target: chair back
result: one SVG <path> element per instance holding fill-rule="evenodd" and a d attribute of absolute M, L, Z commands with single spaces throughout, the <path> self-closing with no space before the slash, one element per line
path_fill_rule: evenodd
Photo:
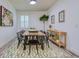
<path fill-rule="evenodd" d="M 22 34 L 24 34 L 22 32 L 18 32 L 17 35 L 18 40 L 22 40 L 23 36 Z"/>

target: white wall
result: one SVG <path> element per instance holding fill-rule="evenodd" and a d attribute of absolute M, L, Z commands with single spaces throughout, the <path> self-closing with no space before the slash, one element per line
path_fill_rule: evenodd
<path fill-rule="evenodd" d="M 43 22 L 42 22 L 38 19 L 43 15 L 48 13 L 45 11 L 30 11 L 32 12 L 28 11 L 23 11 L 25 12 L 19 11 L 21 12 L 17 12 L 18 20 L 18 30 L 21 30 L 20 23 L 20 16 L 23 15 L 28 15 L 29 17 L 29 27 L 33 27 L 37 29 L 38 30 L 43 30 L 44 28 L 43 29 L 44 25 Z M 46 27 L 47 29 L 47 26 Z"/>
<path fill-rule="evenodd" d="M 54 28 L 55 28 L 61 31 L 63 31 L 67 32 L 67 49 L 68 49 L 78 55 L 79 55 L 79 35 L 78 37 L 79 33 L 79 12 L 78 14 L 79 10 L 79 0 L 58 0 L 56 4 L 52 7 L 50 9 L 48 12 L 51 18 L 51 15 L 55 15 L 55 18 L 56 22 L 54 26 L 53 24 Z M 58 13 L 63 10 L 64 10 L 65 10 L 65 22 L 61 23 L 58 22 Z M 49 19 L 49 23 L 50 25 L 50 21 Z"/>
<path fill-rule="evenodd" d="M 6 27 L 0 26 L 0 47 L 1 47 L 7 43 L 9 42 L 7 41 L 9 41 L 15 37 L 16 35 L 15 36 L 16 30 L 16 11 L 15 10 L 7 0 L 0 0 L 0 5 L 4 6 L 6 8 L 12 12 L 13 14 L 13 26 L 11 27 Z"/>

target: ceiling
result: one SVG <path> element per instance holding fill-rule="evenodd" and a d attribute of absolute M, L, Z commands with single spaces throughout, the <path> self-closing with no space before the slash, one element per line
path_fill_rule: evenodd
<path fill-rule="evenodd" d="M 45 11 L 49 9 L 53 4 L 54 6 L 54 3 L 58 0 L 37 0 L 37 4 L 33 5 L 31 5 L 29 4 L 30 0 L 9 0 L 10 3 L 14 6 L 16 10 L 21 11 Z"/>

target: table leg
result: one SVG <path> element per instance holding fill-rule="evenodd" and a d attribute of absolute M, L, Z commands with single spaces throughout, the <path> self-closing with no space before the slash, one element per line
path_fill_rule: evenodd
<path fill-rule="evenodd" d="M 24 42 L 24 46 L 23 50 L 26 50 L 26 44 Z"/>
<path fill-rule="evenodd" d="M 42 44 L 41 47 L 42 50 L 44 50 L 44 44 Z"/>

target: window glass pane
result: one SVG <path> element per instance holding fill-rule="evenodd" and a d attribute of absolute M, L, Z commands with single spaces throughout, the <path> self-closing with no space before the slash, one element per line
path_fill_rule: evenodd
<path fill-rule="evenodd" d="M 21 16 L 21 22 L 24 22 L 24 16 Z"/>
<path fill-rule="evenodd" d="M 21 16 L 21 27 L 24 27 L 24 16 Z"/>
<path fill-rule="evenodd" d="M 22 24 L 21 22 L 21 27 L 24 28 L 25 27 L 23 22 Z"/>
<path fill-rule="evenodd" d="M 25 27 L 28 28 L 28 16 L 25 16 Z"/>
<path fill-rule="evenodd" d="M 24 28 L 28 28 L 28 16 L 26 16 L 22 15 L 21 18 L 21 27 Z"/>

